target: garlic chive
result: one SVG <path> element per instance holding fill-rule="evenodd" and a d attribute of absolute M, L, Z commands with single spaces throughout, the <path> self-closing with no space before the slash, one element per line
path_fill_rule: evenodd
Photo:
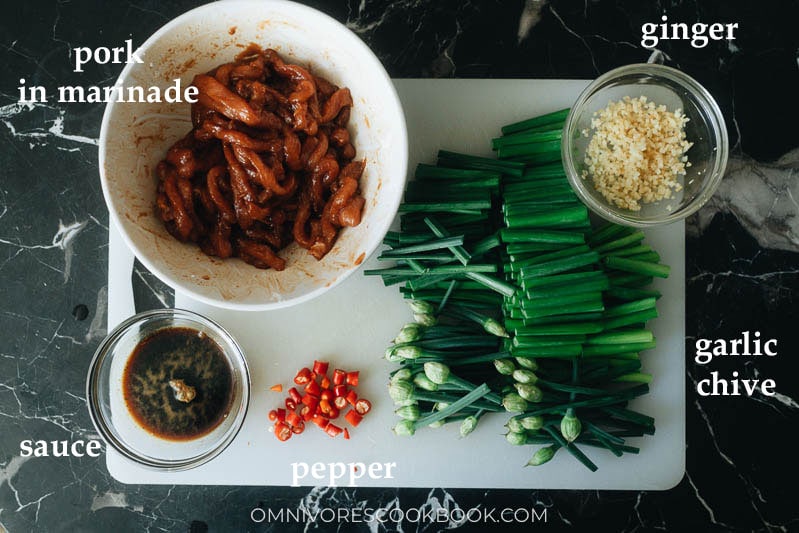
<path fill-rule="evenodd" d="M 483 327 L 485 331 L 493 335 L 500 337 L 509 337 L 509 336 L 504 326 L 498 321 L 492 318 L 490 318 L 483 323 Z"/>
<path fill-rule="evenodd" d="M 564 439 L 568 442 L 573 442 L 580 435 L 582 428 L 580 420 L 575 416 L 573 408 L 568 408 L 564 417 L 562 418 L 560 426 L 561 433 Z"/>
<path fill-rule="evenodd" d="M 446 419 L 442 419 L 434 421 L 427 425 L 431 428 L 436 428 L 441 427 L 446 423 Z"/>
<path fill-rule="evenodd" d="M 515 369 L 514 363 L 509 359 L 497 359 L 492 362 L 498 372 L 503 375 L 511 375 Z"/>
<path fill-rule="evenodd" d="M 512 374 L 513 379 L 519 383 L 525 383 L 534 384 L 538 381 L 538 377 L 533 371 L 525 369 L 516 369 Z"/>
<path fill-rule="evenodd" d="M 506 330 L 502 324 L 494 318 L 486 316 L 468 307 L 461 305 L 452 304 L 449 309 L 456 315 L 473 321 L 481 325 L 485 331 L 495 336 L 507 338 L 509 336 Z"/>
<path fill-rule="evenodd" d="M 506 435 L 506 439 L 510 444 L 518 446 L 527 444 L 527 437 L 526 433 L 522 432 L 517 432 L 509 431 Z"/>
<path fill-rule="evenodd" d="M 409 380 L 399 379 L 389 384 L 389 395 L 395 403 L 400 402 L 404 402 L 412 399 L 414 389 L 414 385 Z"/>
<path fill-rule="evenodd" d="M 476 387 L 476 385 L 451 373 L 450 368 L 445 364 L 438 362 L 425 362 L 424 367 L 425 377 L 432 382 L 438 385 L 447 384 L 467 392 L 473 391 Z M 485 396 L 487 400 L 498 405 L 502 402 L 500 398 L 497 394 L 489 391 Z"/>
<path fill-rule="evenodd" d="M 549 446 L 540 448 L 536 451 L 530 460 L 528 461 L 527 466 L 537 466 L 542 465 L 550 461 L 554 456 L 557 451 L 561 446 L 554 444 Z"/>
<path fill-rule="evenodd" d="M 433 392 L 437 391 L 439 387 L 436 383 L 432 381 L 424 374 L 418 374 L 414 376 L 413 383 L 419 388 L 428 391 Z"/>
<path fill-rule="evenodd" d="M 542 401 L 543 395 L 541 389 L 531 383 L 515 383 L 514 385 L 517 390 L 518 394 L 525 400 L 536 403 Z"/>
<path fill-rule="evenodd" d="M 470 415 L 464 419 L 461 423 L 460 430 L 459 430 L 461 438 L 465 437 L 473 431 L 476 427 L 478 423 L 478 419 L 475 415 Z"/>
<path fill-rule="evenodd" d="M 395 414 L 401 418 L 405 420 L 415 421 L 420 418 L 420 408 L 416 405 L 410 405 L 406 406 L 403 406 L 395 410 Z"/>
<path fill-rule="evenodd" d="M 512 392 L 505 395 L 502 399 L 502 404 L 505 409 L 509 412 L 523 412 L 527 410 L 528 406 L 528 402 L 517 393 Z"/>
<path fill-rule="evenodd" d="M 544 420 L 542 416 L 528 416 L 520 419 L 520 424 L 524 429 L 531 430 L 537 430 L 542 428 L 544 424 Z"/>
<path fill-rule="evenodd" d="M 390 362 L 395 363 L 400 363 L 406 359 L 397 353 L 397 349 L 393 346 L 390 347 L 385 350 L 385 359 Z"/>
<path fill-rule="evenodd" d="M 525 357 L 514 357 L 519 366 L 523 367 L 522 368 L 534 371 L 539 369 L 537 362 L 534 359 Z"/>
<path fill-rule="evenodd" d="M 438 421 L 442 421 L 448 417 L 455 415 L 460 411 L 476 402 L 488 394 L 490 390 L 487 384 L 483 383 L 475 388 L 465 395 L 455 400 L 443 410 L 434 412 L 427 415 L 415 422 L 415 427 L 417 428 L 428 426 Z"/>
<path fill-rule="evenodd" d="M 526 430 L 523 424 L 518 418 L 512 417 L 507 422 L 506 426 L 510 432 L 522 433 Z"/>
<path fill-rule="evenodd" d="M 438 319 L 434 315 L 430 314 L 423 314 L 416 313 L 414 316 L 414 320 L 419 324 L 426 327 L 430 327 L 436 325 Z"/>
<path fill-rule="evenodd" d="M 435 313 L 435 309 L 433 305 L 428 302 L 421 300 L 409 300 L 408 304 L 414 314 L 425 314 L 432 315 Z"/>
<path fill-rule="evenodd" d="M 406 345 L 404 346 L 400 346 L 395 348 L 395 355 L 400 357 L 403 359 L 417 359 L 423 355 L 422 349 L 420 347 L 412 345 Z"/>
<path fill-rule="evenodd" d="M 412 371 L 408 368 L 400 368 L 392 374 L 391 379 L 391 383 L 394 383 L 399 380 L 407 380 L 409 381 L 412 377 Z"/>
<path fill-rule="evenodd" d="M 419 340 L 422 336 L 423 328 L 419 323 L 411 323 L 404 325 L 393 341 L 396 344 L 400 344 L 412 342 Z"/>
<path fill-rule="evenodd" d="M 450 368 L 445 364 L 438 362 L 426 362 L 423 366 L 425 375 L 429 380 L 438 385 L 443 385 L 449 379 L 450 373 Z"/>
<path fill-rule="evenodd" d="M 397 422 L 393 429 L 394 433 L 399 436 L 412 436 L 415 432 L 414 421 L 404 419 Z"/>

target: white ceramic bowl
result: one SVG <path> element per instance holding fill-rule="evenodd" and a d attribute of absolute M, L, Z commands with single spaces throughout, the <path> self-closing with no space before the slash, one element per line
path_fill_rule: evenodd
<path fill-rule="evenodd" d="M 177 77 L 186 88 L 194 76 L 231 60 L 250 42 L 276 49 L 286 60 L 306 65 L 335 84 L 350 88 L 354 100 L 349 127 L 358 158 L 366 158 L 366 169 L 361 179 L 361 191 L 366 200 L 361 225 L 342 230 L 332 250 L 319 262 L 294 243 L 279 254 L 288 261 L 285 271 L 260 270 L 237 259 L 220 260 L 205 255 L 195 244 L 180 243 L 167 232 L 155 211 L 156 183 L 155 166 L 164 157 L 168 148 L 191 128 L 189 103 L 108 103 L 100 132 L 99 164 L 103 191 L 111 218 L 136 256 L 147 268 L 170 286 L 203 302 L 232 309 L 261 310 L 290 306 L 314 298 L 346 279 L 378 247 L 396 213 L 405 184 L 407 165 L 407 133 L 403 112 L 393 84 L 377 58 L 359 38 L 337 21 L 309 7 L 283 0 L 232 0 L 210 3 L 183 14 L 162 27 L 137 50 L 144 64 L 128 63 L 117 81 L 121 86 L 169 87 Z"/>

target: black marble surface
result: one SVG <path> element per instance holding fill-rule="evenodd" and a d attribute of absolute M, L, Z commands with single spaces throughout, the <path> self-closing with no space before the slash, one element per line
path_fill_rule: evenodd
<path fill-rule="evenodd" d="M 103 459 L 24 459 L 19 452 L 20 439 L 73 440 L 95 437 L 84 400 L 85 373 L 91 354 L 105 333 L 108 224 L 97 173 L 97 141 L 103 105 L 16 104 L 19 77 L 51 89 L 64 84 L 113 84 L 121 65 L 90 66 L 82 76 L 73 73 L 67 56 L 72 46 L 114 46 L 129 38 L 139 45 L 159 26 L 199 3 L 186 0 L 135 0 L 124 2 L 28 1 L 5 4 L 0 24 L 0 304 L 0 531 L 273 531 L 336 530 L 335 524 L 253 524 L 248 516 L 254 506 L 448 507 L 546 506 L 548 522 L 517 529 L 555 531 L 798 531 L 796 446 L 792 436 L 798 417 L 796 298 L 799 288 L 799 127 L 799 33 L 799 4 L 794 0 L 667 1 L 611 0 L 552 1 L 456 0 L 347 1 L 309 2 L 345 23 L 372 47 L 393 77 L 542 77 L 589 78 L 626 63 L 645 61 L 651 53 L 640 46 L 640 26 L 666 13 L 671 21 L 739 22 L 738 39 L 697 50 L 684 42 L 664 41 L 658 47 L 672 63 L 694 76 L 714 93 L 726 116 L 733 149 L 728 174 L 714 199 L 689 223 L 687 250 L 687 354 L 698 337 L 732 338 L 749 329 L 779 339 L 779 357 L 735 359 L 705 367 L 687 360 L 687 475 L 675 489 L 661 492 L 308 489 L 122 485 L 109 476 Z M 777 397 L 700 399 L 693 386 L 712 370 L 777 379 Z M 140 267 L 133 278 L 139 307 L 168 306 L 171 293 Z M 437 531 L 457 524 L 402 524 L 339 526 L 340 531 Z M 501 530 L 497 527 L 464 526 L 463 531 Z"/>

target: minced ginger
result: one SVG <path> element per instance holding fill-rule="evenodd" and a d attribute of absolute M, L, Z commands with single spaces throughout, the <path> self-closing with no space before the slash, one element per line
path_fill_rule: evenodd
<path fill-rule="evenodd" d="M 626 209 L 637 211 L 641 209 L 641 202 L 649 203 L 672 197 L 673 192 L 683 189 L 677 178 L 685 173 L 690 164 L 685 154 L 693 143 L 686 141 L 685 126 L 689 119 L 679 109 L 670 113 L 663 104 L 658 106 L 643 96 L 636 98 L 625 97 L 620 101 L 610 102 L 606 108 L 594 114 L 591 124 L 593 134 L 589 142 L 585 159 L 587 170 L 583 171 L 583 180 L 590 175 L 596 188 L 609 202 Z M 584 130 L 583 135 L 588 136 L 588 130 Z"/>

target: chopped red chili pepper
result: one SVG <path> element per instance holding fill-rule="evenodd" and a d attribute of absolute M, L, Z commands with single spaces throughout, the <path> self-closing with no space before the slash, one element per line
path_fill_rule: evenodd
<path fill-rule="evenodd" d="M 294 377 L 294 383 L 303 388 L 291 387 L 288 391 L 288 396 L 285 400 L 285 408 L 280 408 L 269 411 L 268 419 L 275 423 L 273 429 L 278 440 L 287 441 L 292 435 L 304 432 L 307 422 L 311 421 L 333 438 L 344 432 L 344 439 L 350 439 L 349 431 L 330 422 L 342 415 L 352 427 L 358 426 L 364 415 L 371 410 L 371 404 L 368 400 L 360 399 L 354 389 L 359 383 L 359 371 L 348 372 L 338 368 L 333 371 L 332 378 L 327 375 L 329 368 L 329 362 L 315 360 L 311 368 L 305 367 L 301 368 Z M 283 392 L 283 387 L 280 383 L 271 387 L 272 391 Z M 348 404 L 352 406 L 345 414 Z"/>
<path fill-rule="evenodd" d="M 314 415 L 314 409 L 313 409 L 307 405 L 303 405 L 300 409 L 299 413 L 303 420 L 303 421 L 307 421 L 311 419 Z"/>
<path fill-rule="evenodd" d="M 343 410 L 348 404 L 345 397 L 343 396 L 338 396 L 340 397 L 335 397 L 334 400 L 333 405 L 340 410 Z"/>
<path fill-rule="evenodd" d="M 358 398 L 357 394 L 354 390 L 350 390 L 347 395 L 346 398 L 347 402 L 351 405 L 354 406 Z"/>
<path fill-rule="evenodd" d="M 323 400 L 320 400 L 318 409 L 321 414 L 327 417 L 330 414 L 332 407 L 329 401 L 325 399 L 321 399 Z"/>
<path fill-rule="evenodd" d="M 305 392 L 310 395 L 319 398 L 322 392 L 319 384 L 315 381 L 310 381 L 305 387 Z"/>
<path fill-rule="evenodd" d="M 312 422 L 322 429 L 322 430 L 326 429 L 327 425 L 329 424 L 329 420 L 320 414 L 315 414 L 312 419 Z"/>
<path fill-rule="evenodd" d="M 287 423 L 291 426 L 296 426 L 303 422 L 301 418 L 296 412 L 292 411 L 287 413 L 286 418 L 286 423 Z"/>
<path fill-rule="evenodd" d="M 284 422 L 277 422 L 275 425 L 274 430 L 276 437 L 281 441 L 287 441 L 291 437 L 292 433 L 291 428 Z"/>
<path fill-rule="evenodd" d="M 304 385 L 311 381 L 311 370 L 304 366 L 295 376 L 294 381 L 297 385 Z"/>
<path fill-rule="evenodd" d="M 295 403 L 299 403 L 300 402 L 302 397 L 298 390 L 294 387 L 291 387 L 288 392 L 290 397 Z"/>
<path fill-rule="evenodd" d="M 323 362 L 315 360 L 313 366 L 313 371 L 319 376 L 323 376 L 327 373 L 329 366 L 329 362 Z"/>
<path fill-rule="evenodd" d="M 334 385 L 340 385 L 345 383 L 346 377 L 346 371 L 339 369 L 335 369 L 333 373 L 333 378 L 332 380 Z"/>
<path fill-rule="evenodd" d="M 346 413 L 345 418 L 350 424 L 354 427 L 358 426 L 362 419 L 362 416 L 354 410 L 352 409 Z"/>
<path fill-rule="evenodd" d="M 360 415 L 364 415 L 368 413 L 371 409 L 371 401 L 364 399 L 360 399 L 355 403 L 354 408 Z"/>
<path fill-rule="evenodd" d="M 339 427 L 334 424 L 330 423 L 329 423 L 325 429 L 325 431 L 329 436 L 334 437 L 338 436 L 343 430 Z"/>
<path fill-rule="evenodd" d="M 302 403 L 308 407 L 314 412 L 315 412 L 319 402 L 319 398 L 308 394 L 302 397 Z"/>

